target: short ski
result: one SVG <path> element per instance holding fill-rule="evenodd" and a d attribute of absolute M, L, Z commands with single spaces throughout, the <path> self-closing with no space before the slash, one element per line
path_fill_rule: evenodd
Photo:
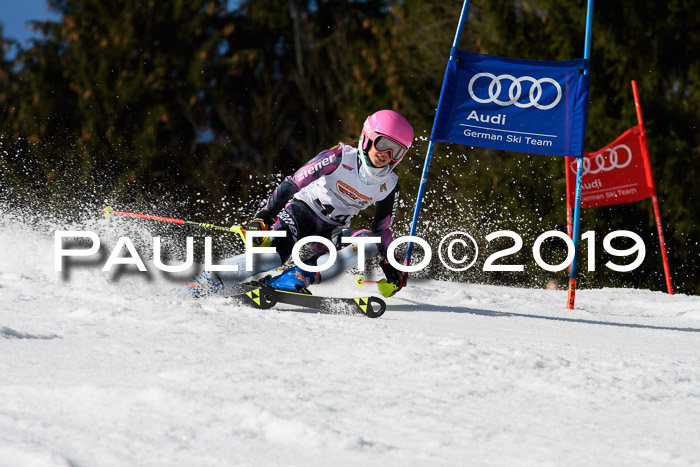
<path fill-rule="evenodd" d="M 386 309 L 385 301 L 377 297 L 346 298 L 328 297 L 274 289 L 268 286 L 253 286 L 248 290 L 230 293 L 225 295 L 259 309 L 268 309 L 279 303 L 289 304 L 318 310 L 336 314 L 343 314 L 364 315 L 371 318 L 377 318 L 383 315 Z"/>

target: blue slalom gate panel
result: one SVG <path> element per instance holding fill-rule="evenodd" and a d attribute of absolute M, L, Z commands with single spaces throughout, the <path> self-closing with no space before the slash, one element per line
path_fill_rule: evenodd
<path fill-rule="evenodd" d="M 458 50 L 453 60 L 448 61 L 443 87 L 432 134 L 430 140 L 448 142 L 481 147 L 529 153 L 578 157 L 582 156 L 588 105 L 589 87 L 588 62 L 582 59 L 567 61 L 537 61 L 467 53 Z"/>

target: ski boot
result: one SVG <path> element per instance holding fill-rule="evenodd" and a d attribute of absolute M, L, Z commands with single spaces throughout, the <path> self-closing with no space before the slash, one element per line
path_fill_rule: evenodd
<path fill-rule="evenodd" d="M 303 270 L 297 266 L 284 271 L 279 275 L 266 280 L 264 284 L 275 289 L 306 294 L 312 294 L 308 289 L 309 286 L 320 282 L 320 273 L 316 272 L 309 272 Z"/>
<path fill-rule="evenodd" d="M 192 297 L 199 298 L 206 296 L 214 295 L 220 293 L 224 288 L 224 284 L 218 275 L 214 272 L 210 272 L 204 271 L 192 281 L 186 283 L 187 289 L 189 293 Z"/>

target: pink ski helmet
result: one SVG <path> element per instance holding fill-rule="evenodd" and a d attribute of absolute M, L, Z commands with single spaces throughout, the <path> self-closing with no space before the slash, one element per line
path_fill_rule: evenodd
<path fill-rule="evenodd" d="M 412 126 L 402 115 L 392 110 L 379 110 L 365 119 L 358 149 L 360 158 L 372 178 L 379 179 L 384 179 L 402 159 L 412 144 L 414 134 Z M 392 161 L 385 167 L 377 168 L 373 166 L 367 154 L 371 144 L 378 152 L 389 152 Z"/>

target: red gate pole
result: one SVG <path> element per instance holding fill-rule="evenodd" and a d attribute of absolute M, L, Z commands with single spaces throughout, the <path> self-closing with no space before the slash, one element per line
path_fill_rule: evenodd
<path fill-rule="evenodd" d="M 644 163 L 647 181 L 651 194 L 660 246 L 668 294 L 673 294 L 673 291 L 668 260 L 667 255 L 659 206 L 654 182 L 652 174 L 646 137 L 643 121 L 641 107 L 639 100 L 636 81 L 631 81 L 632 86 L 636 110 L 640 132 L 639 136 L 641 145 L 641 149 Z"/>

